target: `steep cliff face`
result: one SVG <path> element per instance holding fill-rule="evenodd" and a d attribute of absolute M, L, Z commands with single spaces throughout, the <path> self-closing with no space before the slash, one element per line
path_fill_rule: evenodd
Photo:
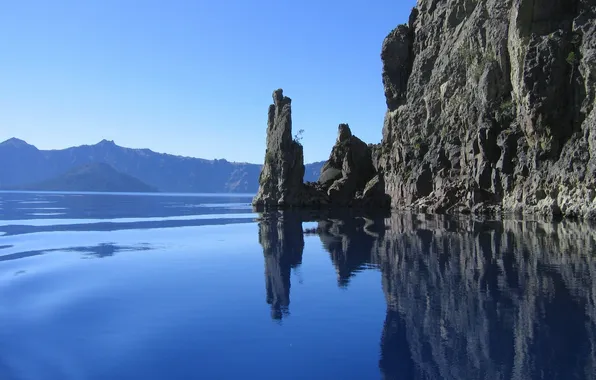
<path fill-rule="evenodd" d="M 387 107 L 377 168 L 384 174 L 386 192 L 391 196 L 393 207 L 414 208 L 432 212 L 492 209 L 583 216 L 596 216 L 596 112 L 594 108 L 596 88 L 596 0 L 419 0 L 407 25 L 400 25 L 388 35 L 382 45 L 383 77 Z"/>

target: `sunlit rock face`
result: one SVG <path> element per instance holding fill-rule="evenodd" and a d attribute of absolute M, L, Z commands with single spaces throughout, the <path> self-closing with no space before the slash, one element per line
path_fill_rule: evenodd
<path fill-rule="evenodd" d="M 588 217 L 595 215 L 596 155 L 596 112 L 594 108 L 596 90 L 596 0 L 450 0 L 418 0 L 407 24 L 399 26 L 388 35 L 381 46 L 382 74 L 387 106 L 378 168 L 384 175 L 386 191 L 395 207 L 431 211 L 474 211 L 509 210 Z"/>

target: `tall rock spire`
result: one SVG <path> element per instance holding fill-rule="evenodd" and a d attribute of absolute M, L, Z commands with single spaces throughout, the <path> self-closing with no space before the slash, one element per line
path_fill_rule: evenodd
<path fill-rule="evenodd" d="M 267 132 L 267 138 L 265 160 L 259 180 L 259 190 L 253 201 L 253 205 L 263 208 L 282 207 L 288 207 L 301 204 L 301 194 L 303 190 L 304 165 L 303 158 L 303 147 L 299 142 L 295 141 L 292 135 L 291 98 L 283 95 L 283 89 L 278 89 L 273 92 L 273 104 L 269 105 Z"/>
<path fill-rule="evenodd" d="M 338 138 L 328 161 L 323 167 L 319 181 L 312 183 L 303 183 L 304 171 L 303 146 L 292 134 L 291 99 L 283 95 L 283 90 L 279 89 L 273 92 L 273 104 L 269 106 L 265 162 L 260 173 L 258 193 L 253 200 L 253 204 L 257 209 L 343 207 L 367 207 L 381 208 L 389 206 L 389 201 L 384 192 L 384 182 L 381 174 L 376 171 L 373 160 L 373 149 L 352 134 L 348 124 L 340 124 L 338 131 Z"/>

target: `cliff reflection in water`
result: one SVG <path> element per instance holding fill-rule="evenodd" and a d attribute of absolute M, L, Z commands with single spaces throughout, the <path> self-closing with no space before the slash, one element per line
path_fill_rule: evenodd
<path fill-rule="evenodd" d="M 338 270 L 338 286 L 348 286 L 350 277 L 367 268 L 377 268 L 381 271 L 387 309 L 380 345 L 380 369 L 385 379 L 552 379 L 595 378 L 596 367 L 596 229 L 586 224 L 569 222 L 549 223 L 530 221 L 481 221 L 435 216 L 393 215 L 388 218 L 335 218 L 285 212 L 262 215 L 259 240 L 264 249 L 267 298 L 274 318 L 281 318 L 290 305 L 290 270 L 301 263 L 304 244 L 302 222 L 320 219 L 316 231 Z"/>

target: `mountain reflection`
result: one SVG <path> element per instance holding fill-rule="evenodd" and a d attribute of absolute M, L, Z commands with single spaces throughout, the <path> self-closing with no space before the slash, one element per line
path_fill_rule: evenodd
<path fill-rule="evenodd" d="M 436 216 L 394 215 L 387 218 L 380 217 L 313 215 L 282 212 L 261 215 L 259 239 L 264 251 L 267 301 L 271 306 L 273 318 L 279 319 L 289 312 L 291 269 L 301 264 L 304 245 L 302 222 L 315 220 L 319 222 L 316 230 L 338 273 L 338 286 L 348 286 L 350 278 L 363 269 L 373 266 L 380 270 L 387 308 L 380 344 L 379 366 L 384 379 L 594 379 L 596 365 L 596 230 L 587 224 L 569 222 L 547 223 L 532 221 L 483 221 Z"/>

